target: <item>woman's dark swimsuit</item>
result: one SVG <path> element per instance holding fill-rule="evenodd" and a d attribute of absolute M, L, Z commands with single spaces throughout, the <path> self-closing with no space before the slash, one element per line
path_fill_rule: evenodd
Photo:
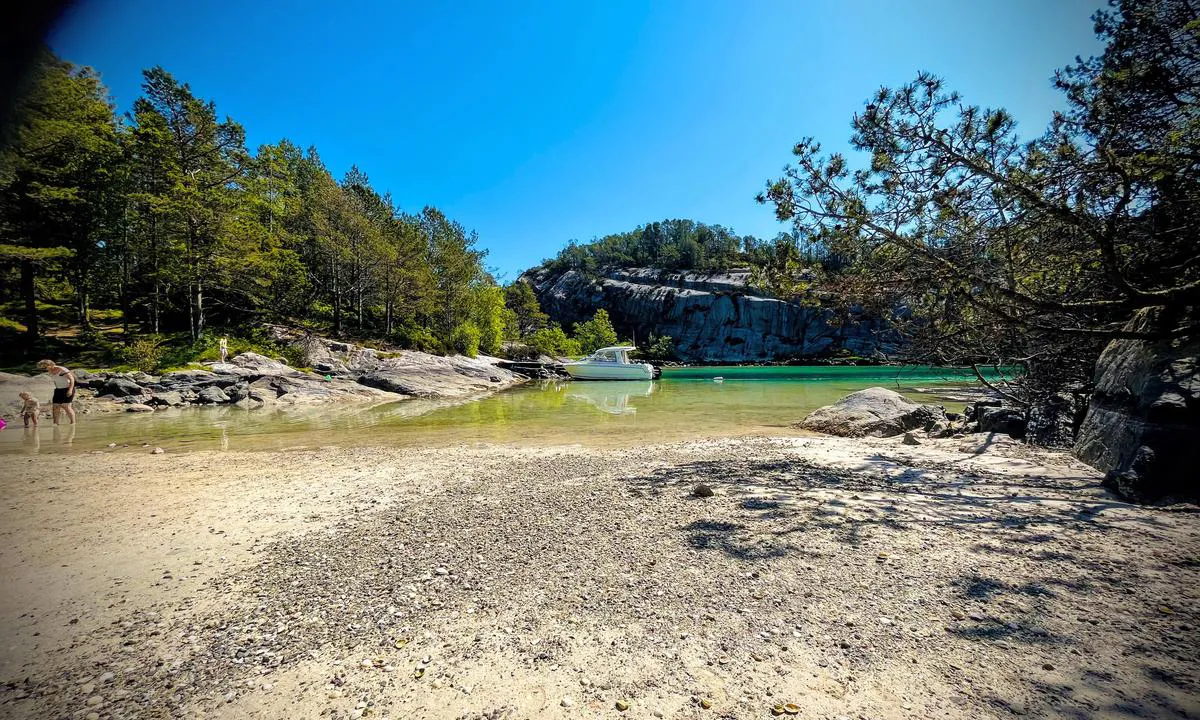
<path fill-rule="evenodd" d="M 71 388 L 55 388 L 53 393 L 52 404 L 69 404 L 73 402 L 74 393 Z"/>

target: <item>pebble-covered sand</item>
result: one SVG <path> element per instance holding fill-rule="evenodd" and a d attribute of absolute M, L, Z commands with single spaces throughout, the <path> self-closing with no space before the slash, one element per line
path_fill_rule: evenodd
<path fill-rule="evenodd" d="M 831 719 L 1066 717 L 1083 719 L 1199 717 L 1200 517 L 1193 506 L 1137 507 L 1118 502 L 1100 487 L 1094 472 L 1061 454 L 1037 452 L 1000 438 L 902 441 L 816 438 L 734 439 L 624 449 L 467 447 L 420 450 L 369 448 L 152 455 L 141 447 L 65 456 L 5 457 L 0 525 L 0 643 L 0 718 L 749 718 L 790 717 Z"/>

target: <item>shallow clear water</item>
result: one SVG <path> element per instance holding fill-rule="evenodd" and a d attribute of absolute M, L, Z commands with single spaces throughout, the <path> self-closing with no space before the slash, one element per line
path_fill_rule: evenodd
<path fill-rule="evenodd" d="M 668 369 L 658 381 L 531 383 L 467 402 L 452 403 L 412 400 L 372 407 L 351 404 L 280 409 L 192 408 L 140 414 L 81 415 L 78 425 L 53 427 L 46 418 L 36 433 L 11 426 L 0 434 L 0 453 L 64 452 L 104 448 L 109 443 L 160 446 L 169 451 L 213 449 L 247 450 L 352 445 L 436 446 L 464 443 L 621 445 L 761 433 L 794 434 L 793 425 L 815 408 L 831 403 L 851 392 L 879 384 L 918 400 L 943 403 L 949 409 L 959 409 L 953 390 L 971 382 L 969 372 L 941 368 L 853 367 L 709 367 Z"/>

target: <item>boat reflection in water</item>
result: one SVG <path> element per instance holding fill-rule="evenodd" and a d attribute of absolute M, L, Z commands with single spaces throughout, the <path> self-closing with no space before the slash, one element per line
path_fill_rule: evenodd
<path fill-rule="evenodd" d="M 647 397 L 654 393 L 655 385 L 654 381 L 612 381 L 601 383 L 571 382 L 567 389 L 567 398 L 583 401 L 606 413 L 620 415 L 636 413 L 636 408 L 629 405 L 630 398 Z"/>

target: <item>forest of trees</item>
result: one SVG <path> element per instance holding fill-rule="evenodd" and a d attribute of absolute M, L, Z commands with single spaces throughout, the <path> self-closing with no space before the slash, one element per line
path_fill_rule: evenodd
<path fill-rule="evenodd" d="M 701 272 L 716 272 L 736 268 L 763 267 L 785 256 L 807 264 L 820 264 L 828 259 L 824 247 L 807 236 L 796 233 L 780 233 L 773 240 L 765 241 L 749 235 L 739 236 L 733 231 L 720 225 L 710 225 L 686 219 L 669 219 L 640 226 L 632 231 L 608 235 L 583 243 L 571 241 L 552 259 L 542 265 L 553 270 L 572 269 L 591 273 L 606 267 L 649 267 L 676 270 L 693 270 Z"/>
<path fill-rule="evenodd" d="M 279 321 L 436 352 L 496 352 L 514 324 L 501 290 L 486 269 L 476 236 L 433 207 L 405 213 L 357 167 L 335 180 L 314 148 L 303 150 L 285 140 L 248 151 L 242 125 L 217 115 L 213 102 L 195 96 L 188 86 L 157 66 L 144 72 L 143 94 L 123 117 L 117 116 L 97 73 L 43 52 L 30 74 L 13 124 L 4 131 L 0 160 L 0 302 L 4 303 L 4 331 L 21 339 L 6 354 L 33 355 L 45 341 L 44 314 L 70 307 L 69 318 L 87 336 L 96 317 L 117 318 L 127 344 L 137 337 L 175 335 L 200 344 L 210 326 L 238 329 Z"/>

